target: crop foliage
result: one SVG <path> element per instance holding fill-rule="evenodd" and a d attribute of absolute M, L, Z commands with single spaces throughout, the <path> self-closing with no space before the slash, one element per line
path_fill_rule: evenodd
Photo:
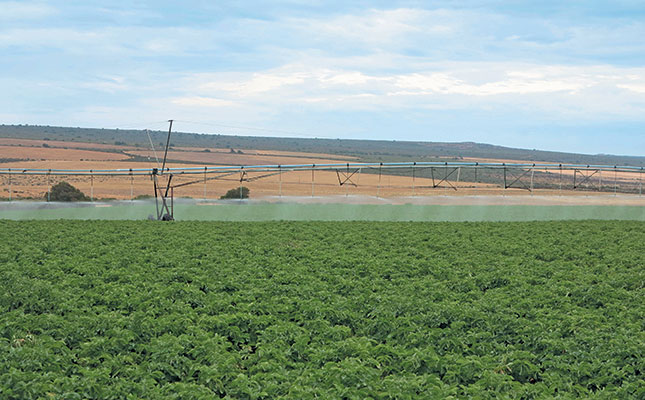
<path fill-rule="evenodd" d="M 0 399 L 56 398 L 61 399 L 187 398 L 295 399 L 538 398 L 645 398 L 644 224 L 640 222 L 434 223 L 317 222 L 225 223 L 197 222 L 180 223 L 83 221 L 23 222 L 0 221 Z"/>

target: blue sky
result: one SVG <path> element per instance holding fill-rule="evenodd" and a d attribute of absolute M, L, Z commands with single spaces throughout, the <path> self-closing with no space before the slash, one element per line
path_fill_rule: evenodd
<path fill-rule="evenodd" d="M 0 1 L 0 118 L 0 123 L 95 127 L 165 129 L 167 118 L 177 119 L 176 129 L 190 132 L 277 136 L 444 141 L 472 141 L 527 148 L 592 153 L 645 155 L 645 7 L 639 1 L 552 1 L 532 2 L 510 1 L 182 1 Z"/>

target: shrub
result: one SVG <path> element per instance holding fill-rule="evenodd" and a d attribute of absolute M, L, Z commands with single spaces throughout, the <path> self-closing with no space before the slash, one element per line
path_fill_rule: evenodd
<path fill-rule="evenodd" d="M 235 188 L 230 190 L 224 195 L 219 198 L 223 199 L 234 199 L 249 198 L 249 196 L 250 190 L 246 187 L 242 186 L 242 187 Z"/>
<path fill-rule="evenodd" d="M 83 193 L 81 191 L 70 184 L 64 181 L 52 186 L 49 196 L 49 200 L 52 201 L 70 202 L 73 201 L 88 201 L 91 199 Z M 45 199 L 48 199 L 48 194 L 44 194 Z"/>

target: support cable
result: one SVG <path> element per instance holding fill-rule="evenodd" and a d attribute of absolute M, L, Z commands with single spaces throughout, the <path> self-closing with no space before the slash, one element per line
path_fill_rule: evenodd
<path fill-rule="evenodd" d="M 145 130 L 150 143 L 151 148 L 153 152 L 153 154 L 156 160 L 157 168 L 160 168 L 160 166 L 156 151 L 155 149 L 148 129 Z"/>

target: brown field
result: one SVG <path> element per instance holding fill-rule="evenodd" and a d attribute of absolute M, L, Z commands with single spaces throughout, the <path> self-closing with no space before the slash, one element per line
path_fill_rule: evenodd
<path fill-rule="evenodd" d="M 293 157 L 317 159 L 332 159 L 338 162 L 348 161 L 351 162 L 359 159 L 355 157 L 318 153 L 293 152 L 289 151 L 269 150 L 241 149 L 242 153 L 247 155 L 262 156 L 276 156 Z M 195 147 L 172 147 L 171 150 L 179 151 L 200 152 L 207 152 L 204 150 L 208 150 L 212 153 L 223 153 L 232 154 L 230 148 L 217 148 Z M 163 151 L 156 148 L 158 154 Z M 236 153 L 239 149 L 235 149 Z"/>
<path fill-rule="evenodd" d="M 259 155 L 247 153 L 240 154 L 228 152 L 211 152 L 179 151 L 169 150 L 167 159 L 179 161 L 188 161 L 194 163 L 240 166 L 245 165 L 282 165 L 305 164 L 337 164 L 342 162 L 337 159 L 326 159 L 307 157 L 304 152 L 301 156 L 292 156 L 276 155 L 272 152 L 262 153 Z M 154 153 L 151 151 L 128 151 L 129 154 L 146 157 L 154 158 Z M 163 153 L 157 152 L 158 157 L 163 157 Z"/>
<path fill-rule="evenodd" d="M 72 149 L 84 149 L 114 151 L 139 151 L 143 149 L 135 146 L 129 146 L 106 144 L 49 140 L 24 139 L 6 138 L 0 138 L 0 146 L 34 147 L 41 148 L 45 145 L 55 148 Z M 269 156 L 274 157 L 278 156 L 312 159 L 316 159 L 335 160 L 336 162 L 357 160 L 357 157 L 342 156 L 318 153 L 308 153 L 284 151 L 272 150 L 249 150 L 243 149 L 243 154 L 257 156 Z M 186 147 L 172 147 L 171 150 L 178 152 L 189 152 L 208 153 L 207 150 L 211 153 L 218 153 L 234 155 L 229 148 Z M 159 157 L 163 154 L 163 149 L 156 146 L 155 149 Z M 149 152 L 152 157 L 152 151 Z M 143 151 L 147 151 L 147 147 Z"/>
<path fill-rule="evenodd" d="M 5 138 L 0 138 L 0 145 L 31 147 L 43 147 L 43 143 L 49 145 L 47 146 L 74 149 L 96 149 L 113 150 L 136 149 L 134 146 L 124 146 L 105 144 L 78 142 L 65 141 L 25 139 Z"/>
<path fill-rule="evenodd" d="M 486 158 L 481 158 L 465 157 L 460 161 L 467 162 L 492 163 L 496 163 L 519 164 L 531 164 L 534 162 L 523 160 L 504 159 Z M 558 165 L 558 163 L 542 162 L 536 162 L 536 164 L 549 164 Z"/>
<path fill-rule="evenodd" d="M 297 156 L 304 157 L 302 156 L 317 158 L 330 158 L 336 160 L 346 161 L 350 162 L 358 160 L 358 157 L 342 156 L 338 155 L 334 155 L 319 153 L 304 153 L 284 151 L 270 150 L 249 150 L 250 153 L 254 152 L 258 155 L 266 155 L 268 154 L 281 156 Z"/>
<path fill-rule="evenodd" d="M 594 175 L 589 178 L 590 182 L 594 183 L 599 183 L 608 184 L 613 183 L 615 179 L 619 181 L 624 180 L 637 180 L 640 178 L 638 173 L 623 172 L 603 171 L 599 171 L 594 174 L 594 169 L 587 170 L 585 169 L 579 169 L 585 176 Z M 561 175 L 572 177 L 576 173 L 572 170 L 563 170 Z M 547 172 L 551 174 L 557 175 L 561 172 L 552 170 Z M 576 175 L 581 179 L 585 179 L 584 178 L 579 171 Z M 536 172 L 540 170 L 537 168 Z"/>
<path fill-rule="evenodd" d="M 638 173 L 605 171 L 598 171 L 586 182 L 590 184 L 597 185 L 601 184 L 604 186 L 613 184 L 615 180 L 619 182 L 632 182 L 639 181 L 641 178 Z M 529 161 L 503 159 L 481 158 L 464 158 L 463 161 L 468 162 L 491 163 L 508 163 L 531 164 Z M 556 177 L 560 174 L 560 170 L 546 170 L 543 168 L 535 168 L 535 173 L 539 172 L 551 174 Z M 584 168 L 578 170 L 585 174 L 582 176 L 579 171 L 576 175 L 581 179 L 584 179 L 584 177 L 592 174 L 595 170 L 592 168 L 588 170 Z M 562 177 L 568 177 L 570 181 L 574 174 L 574 170 L 562 170 Z M 559 163 L 539 162 L 539 164 L 545 164 L 557 166 Z"/>
<path fill-rule="evenodd" d="M 346 195 L 359 195 L 389 197 L 394 196 L 419 196 L 449 194 L 465 194 L 473 190 L 489 189 L 493 190 L 496 186 L 488 184 L 462 182 L 458 183 L 459 192 L 446 185 L 432 189 L 432 179 L 387 175 L 381 175 L 380 182 L 377 174 L 358 173 L 351 177 L 350 181 L 341 186 L 337 174 L 331 171 L 314 171 L 314 185 L 311 171 L 289 171 L 280 173 L 268 173 L 254 172 L 247 174 L 242 184 L 250 189 L 253 197 L 276 196 L 317 196 Z M 106 198 L 129 199 L 133 196 L 152 194 L 152 183 L 149 177 L 61 176 L 34 176 L 12 175 L 11 180 L 12 197 L 42 197 L 47 191 L 49 186 L 63 180 L 67 181 L 94 198 Z M 198 183 L 175 189 L 175 197 L 218 198 L 229 190 L 240 186 L 240 176 L 238 171 L 229 175 L 221 175 L 215 179 L 216 175 L 208 174 L 204 185 L 204 174 L 188 175 L 174 175 L 173 185 L 194 181 Z M 13 168 L 90 169 L 95 170 L 115 168 L 125 169 L 132 168 L 150 168 L 154 165 L 148 163 L 126 162 L 112 163 L 114 162 L 34 161 L 35 162 L 8 163 L 2 165 Z M 1 197 L 9 197 L 9 176 L 2 176 L 0 183 Z M 193 165 L 171 163 L 170 168 L 195 166 Z M 341 180 L 345 178 L 341 173 Z"/>
<path fill-rule="evenodd" d="M 0 167 L 4 168 L 21 169 L 55 169 L 78 170 L 101 170 L 105 169 L 109 170 L 120 169 L 151 169 L 157 167 L 156 162 L 152 160 L 148 162 L 130 161 L 118 161 L 118 162 L 107 160 L 100 161 L 94 160 L 84 160 L 83 161 L 63 160 L 52 160 L 24 161 L 1 163 Z M 166 166 L 173 168 L 198 167 L 200 165 L 181 163 L 167 163 Z"/>
<path fill-rule="evenodd" d="M 383 175 L 379 184 L 378 175 L 363 174 L 353 180 L 358 186 L 347 184 L 340 187 L 336 173 L 328 171 L 315 171 L 315 184 L 311 185 L 311 171 L 281 173 L 255 180 L 259 173 L 249 175 L 250 180 L 240 183 L 250 189 L 251 198 L 272 201 L 295 201 L 303 202 L 342 201 L 365 203 L 391 203 L 471 205 L 481 204 L 520 205 L 628 205 L 643 206 L 645 198 L 634 195 L 612 195 L 605 193 L 572 191 L 536 190 L 532 193 L 521 189 L 502 189 L 493 185 L 460 183 L 457 191 L 447 186 L 432 188 L 430 179 L 415 179 L 414 186 L 410 177 L 391 176 Z M 70 176 L 12 176 L 12 198 L 24 197 L 43 198 L 51 185 L 63 180 L 67 181 L 95 199 L 130 199 L 140 195 L 153 195 L 153 184 L 150 178 L 145 176 L 104 177 Z M 239 173 L 204 182 L 203 175 L 176 175 L 173 179 L 174 184 L 197 181 L 191 185 L 177 188 L 174 192 L 175 198 L 188 197 L 199 199 L 217 199 L 229 190 L 240 186 Z M 0 176 L 0 196 L 8 197 L 9 184 L 7 176 Z M 160 177 L 161 184 L 165 183 L 165 177 Z"/>
<path fill-rule="evenodd" d="M 7 146 L 0 146 L 0 158 L 13 158 L 35 160 L 70 160 L 74 161 L 89 160 L 112 160 L 114 161 L 128 159 L 129 157 L 123 154 L 88 150 L 55 148 L 31 147 Z"/>
<path fill-rule="evenodd" d="M 396 176 L 385 174 L 381 176 L 363 171 L 354 175 L 344 184 L 340 185 L 338 173 L 331 171 L 315 171 L 312 184 L 312 171 L 289 171 L 278 174 L 266 173 L 249 173 L 241 184 L 251 189 L 251 198 L 265 198 L 285 196 L 341 196 L 394 198 L 411 196 L 415 199 L 446 196 L 459 197 L 477 196 L 534 198 L 529 191 L 521 189 L 501 189 L 498 185 L 472 182 L 442 183 L 440 187 L 433 188 L 433 181 L 427 177 Z M 0 158 L 29 159 L 33 161 L 0 163 L 2 168 L 78 169 L 87 170 L 140 168 L 151 169 L 157 166 L 153 152 L 126 146 L 101 144 L 0 138 Z M 153 185 L 149 177 L 61 176 L 43 176 L 3 175 L 0 179 L 0 197 L 19 198 L 23 197 L 42 198 L 50 186 L 63 180 L 70 182 L 88 195 L 98 199 L 105 198 L 128 199 L 141 195 L 151 195 Z M 325 154 L 315 154 L 266 150 L 243 150 L 243 154 L 231 153 L 229 149 L 211 149 L 206 153 L 203 148 L 177 148 L 169 151 L 168 158 L 175 161 L 166 165 L 172 168 L 187 167 L 197 167 L 204 164 L 241 165 L 336 164 L 357 159 Z M 195 181 L 199 182 L 175 189 L 175 197 L 218 198 L 228 190 L 240 186 L 239 172 L 230 175 L 222 176 L 207 175 L 204 183 L 204 174 L 190 175 L 175 175 L 173 181 L 174 185 Z M 535 199 L 541 196 L 559 196 L 563 194 L 572 198 L 589 198 L 602 199 L 603 194 L 575 191 L 534 190 Z M 615 181 L 636 183 L 637 174 L 614 173 L 603 173 L 603 187 L 608 191 Z M 513 162 L 524 163 L 527 161 L 470 158 L 463 161 L 476 162 Z M 128 161 L 130 154 L 149 158 L 147 162 Z M 569 182 L 574 171 L 563 171 Z M 596 174 L 592 179 L 596 185 L 600 177 Z M 157 150 L 157 156 L 162 157 L 162 151 Z M 49 147 L 41 147 L 45 142 Z M 344 180 L 342 172 L 339 177 Z M 557 175 L 559 171 L 550 173 Z"/>

